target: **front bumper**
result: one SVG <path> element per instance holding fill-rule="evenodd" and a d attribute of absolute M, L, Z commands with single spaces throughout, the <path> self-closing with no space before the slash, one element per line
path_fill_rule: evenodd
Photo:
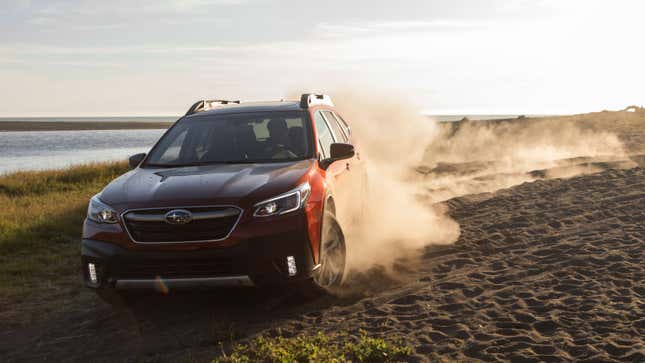
<path fill-rule="evenodd" d="M 156 288 L 162 290 L 185 287 L 214 286 L 250 286 L 283 284 L 310 277 L 314 267 L 314 262 L 305 223 L 294 223 L 289 231 L 282 229 L 279 233 L 269 234 L 241 239 L 230 245 L 205 244 L 193 249 L 157 249 L 155 247 L 131 249 L 117 244 L 89 239 L 82 239 L 82 263 L 85 285 L 91 288 Z M 295 261 L 296 271 L 289 271 L 288 256 L 292 256 Z M 89 263 L 94 264 L 96 280 L 92 281 L 89 270 Z"/>
<path fill-rule="evenodd" d="M 117 279 L 114 286 L 118 289 L 159 289 L 165 291 L 177 288 L 221 287 L 250 287 L 255 286 L 248 276 L 230 276 L 208 277 L 175 278 L 165 279 L 157 278 L 131 279 Z"/>

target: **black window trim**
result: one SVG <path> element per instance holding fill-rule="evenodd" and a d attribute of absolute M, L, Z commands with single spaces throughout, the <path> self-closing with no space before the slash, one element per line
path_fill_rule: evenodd
<path fill-rule="evenodd" d="M 326 157 L 324 148 L 319 138 L 318 141 L 318 145 L 320 149 L 319 155 L 319 160 L 324 160 Z M 322 157 L 321 159 L 320 157 L 321 155 Z"/>

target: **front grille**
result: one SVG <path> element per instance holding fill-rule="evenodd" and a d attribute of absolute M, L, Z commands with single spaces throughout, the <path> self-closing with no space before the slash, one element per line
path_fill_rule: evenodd
<path fill-rule="evenodd" d="M 178 208 L 170 208 L 147 210 L 140 210 L 130 211 L 124 214 L 125 225 L 131 237 L 135 242 L 148 243 L 191 242 L 220 240 L 227 237 L 235 226 L 241 214 L 241 209 L 234 207 L 193 207 L 180 209 L 187 210 L 196 215 L 202 215 L 201 219 L 196 219 L 184 224 L 171 224 L 165 221 L 165 213 Z"/>
<path fill-rule="evenodd" d="M 220 258 L 202 259 L 158 259 L 122 261 L 119 264 L 118 278 L 125 279 L 151 279 L 159 277 L 162 278 L 187 278 L 208 277 L 225 275 L 229 275 L 233 273 L 233 261 L 229 258 L 218 257 Z"/>

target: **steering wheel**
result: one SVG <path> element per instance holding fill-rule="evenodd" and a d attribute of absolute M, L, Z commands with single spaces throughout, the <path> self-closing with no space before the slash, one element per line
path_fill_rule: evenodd
<path fill-rule="evenodd" d="M 297 156 L 296 154 L 291 151 L 288 147 L 282 144 L 274 144 L 269 150 L 272 159 L 279 159 L 296 158 Z"/>

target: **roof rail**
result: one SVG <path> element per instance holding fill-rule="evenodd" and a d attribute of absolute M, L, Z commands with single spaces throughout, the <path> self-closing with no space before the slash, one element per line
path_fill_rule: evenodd
<path fill-rule="evenodd" d="M 308 108 L 314 105 L 323 105 L 334 106 L 330 96 L 322 94 L 313 94 L 307 93 L 301 95 L 300 102 L 300 108 Z"/>
<path fill-rule="evenodd" d="M 212 99 L 207 99 L 198 101 L 191 106 L 186 113 L 186 116 L 202 111 L 209 110 L 213 108 L 213 104 L 225 105 L 233 103 L 240 104 L 240 100 L 234 100 Z"/>

